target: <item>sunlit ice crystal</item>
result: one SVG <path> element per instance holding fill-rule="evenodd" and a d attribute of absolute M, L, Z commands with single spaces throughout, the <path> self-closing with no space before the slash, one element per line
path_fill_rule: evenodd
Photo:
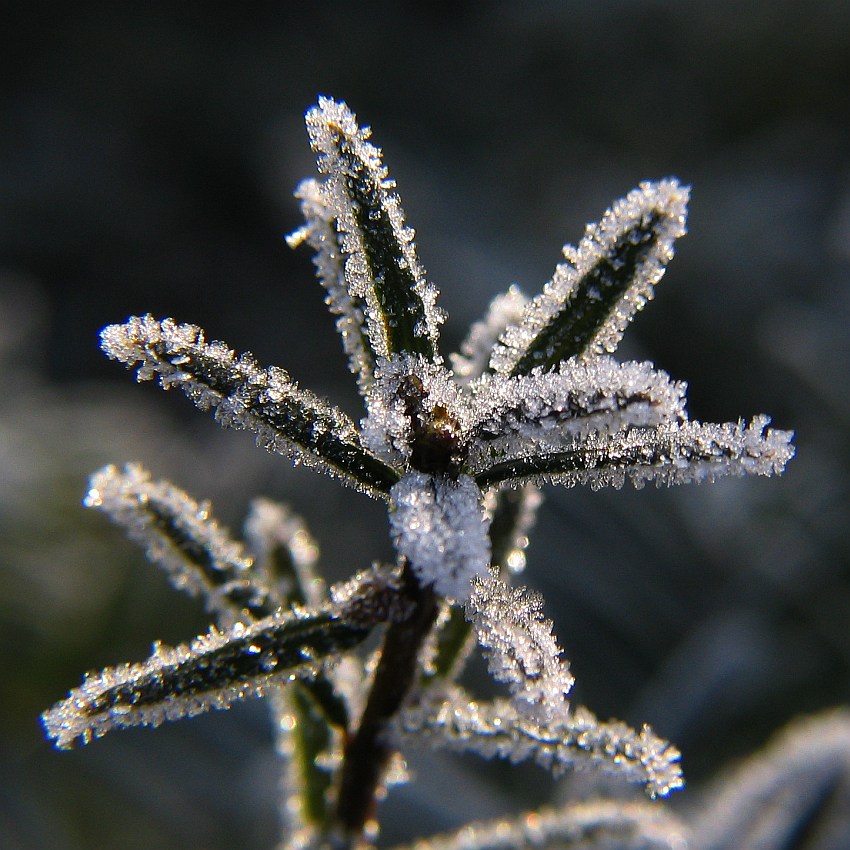
<path fill-rule="evenodd" d="M 422 584 L 432 584 L 438 594 L 460 601 L 465 600 L 470 594 L 472 577 L 485 575 L 490 562 L 491 548 L 488 534 L 490 521 L 483 512 L 481 491 L 471 477 L 463 475 L 456 478 L 410 471 L 391 489 L 390 520 L 391 532 L 399 554 L 407 559 Z"/>

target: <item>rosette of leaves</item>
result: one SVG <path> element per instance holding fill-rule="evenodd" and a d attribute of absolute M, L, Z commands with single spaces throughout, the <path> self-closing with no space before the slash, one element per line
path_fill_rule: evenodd
<path fill-rule="evenodd" d="M 305 118 L 321 176 L 297 187 L 306 224 L 289 241 L 308 244 L 367 410 L 360 424 L 293 381 L 287 373 L 207 340 L 199 327 L 144 315 L 103 329 L 102 346 L 107 355 L 136 369 L 137 378 L 180 390 L 225 426 L 252 430 L 261 446 L 325 473 L 386 504 L 397 562 L 358 572 L 350 581 L 326 591 L 316 571 L 316 548 L 302 523 L 282 507 L 257 501 L 247 521 L 244 541 L 233 540 L 211 517 L 209 507 L 134 465 L 95 474 L 86 501 L 126 528 L 180 588 L 201 596 L 216 621 L 209 633 L 175 649 L 156 645 L 150 659 L 94 673 L 42 717 L 47 733 L 62 748 L 126 726 L 152 725 L 256 696 L 270 697 L 286 771 L 284 847 L 369 842 L 377 832 L 377 804 L 397 751 L 413 741 L 537 763 L 554 771 L 587 764 L 643 783 L 651 796 L 664 795 L 682 784 L 677 751 L 645 726 L 639 731 L 597 717 L 567 699 L 573 680 L 535 594 L 507 583 L 518 568 L 542 484 L 609 486 L 701 482 L 727 475 L 778 475 L 793 454 L 790 432 L 770 430 L 767 417 L 718 425 L 690 421 L 685 410 L 685 386 L 647 363 L 619 363 L 610 356 L 637 310 L 650 298 L 685 228 L 688 190 L 673 179 L 642 183 L 589 227 L 577 247 L 570 246 L 541 294 L 529 301 L 515 287 L 495 300 L 448 366 L 440 353 L 437 290 L 427 281 L 380 151 L 345 104 L 322 98 Z M 557 814 L 551 822 L 554 836 L 589 818 L 592 846 L 609 846 L 624 829 L 638 842 L 648 822 L 642 815 L 604 809 Z M 477 701 L 455 682 L 471 643 L 482 647 L 493 677 L 507 685 L 507 697 Z M 375 658 L 364 658 L 356 649 L 376 627 L 385 630 Z M 651 846 L 675 846 L 665 831 Z"/>

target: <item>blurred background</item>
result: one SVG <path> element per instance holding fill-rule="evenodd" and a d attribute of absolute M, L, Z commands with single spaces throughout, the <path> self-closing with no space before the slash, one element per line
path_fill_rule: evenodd
<path fill-rule="evenodd" d="M 100 327 L 145 312 L 200 324 L 213 337 L 288 371 L 359 418 L 359 403 L 306 249 L 291 252 L 282 238 L 300 224 L 291 189 L 314 169 L 302 115 L 321 92 L 347 101 L 384 149 L 427 270 L 449 314 L 442 350 L 453 350 L 493 297 L 514 282 L 533 295 L 550 276 L 562 246 L 641 180 L 674 175 L 693 186 L 690 225 L 652 305 L 636 319 L 620 350 L 621 358 L 647 358 L 688 384 L 692 418 L 723 422 L 764 412 L 797 434 L 798 455 L 781 480 L 734 480 L 699 489 L 547 492 L 523 580 L 542 591 L 577 680 L 576 698 L 599 714 L 652 725 L 681 748 L 689 789 L 672 802 L 681 811 L 699 805 L 701 786 L 723 766 L 759 747 L 792 716 L 847 702 L 850 691 L 850 333 L 850 5 L 840 0 L 545 2 L 200 3 L 110 1 L 79 4 L 12 3 L 0 53 L 0 739 L 0 848 L 269 849 L 277 833 L 277 770 L 263 703 L 157 729 L 127 731 L 70 753 L 55 752 L 42 738 L 37 716 L 79 682 L 83 671 L 146 656 L 153 639 L 180 642 L 207 628 L 200 606 L 176 593 L 105 518 L 81 507 L 88 474 L 105 463 L 137 460 L 212 504 L 218 516 L 237 532 L 251 497 L 260 494 L 293 503 L 321 542 L 328 576 L 336 579 L 389 554 L 383 506 L 255 448 L 249 435 L 222 431 L 183 398 L 134 381 L 97 351 Z M 387 844 L 568 795 L 537 770 L 422 755 L 412 759 L 420 780 L 389 796 L 383 842 Z"/>

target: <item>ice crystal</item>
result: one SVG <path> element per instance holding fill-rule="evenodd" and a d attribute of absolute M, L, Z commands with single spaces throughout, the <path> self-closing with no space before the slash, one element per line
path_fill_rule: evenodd
<path fill-rule="evenodd" d="M 567 698 L 574 681 L 537 594 L 506 582 L 522 568 L 542 484 L 609 486 L 703 482 L 723 476 L 780 474 L 793 454 L 790 432 L 769 429 L 767 416 L 721 425 L 689 421 L 684 386 L 650 363 L 616 362 L 611 356 L 628 324 L 652 294 L 685 230 L 688 189 L 674 179 L 646 182 L 614 204 L 566 255 L 542 293 L 529 301 L 514 286 L 496 299 L 447 366 L 437 344 L 444 313 L 436 306 L 437 289 L 427 280 L 381 152 L 345 104 L 321 97 L 305 118 L 320 174 L 296 189 L 305 224 L 288 238 L 291 245 L 308 244 L 367 410 L 359 423 L 296 383 L 281 367 L 263 367 L 191 325 L 144 315 L 102 330 L 104 353 L 166 389 L 177 388 L 226 427 L 250 430 L 262 446 L 387 502 L 395 563 L 355 571 L 352 579 L 327 588 L 317 572 L 318 548 L 302 522 L 285 507 L 263 500 L 254 501 L 240 542 L 214 521 L 210 507 L 135 465 L 105 468 L 93 477 L 85 504 L 104 511 L 166 571 L 175 586 L 202 598 L 216 622 L 206 634 L 172 649 L 156 643 L 150 659 L 94 673 L 42 717 L 46 733 L 62 748 L 126 726 L 148 725 L 228 705 L 249 696 L 269 696 L 279 752 L 286 761 L 283 780 L 284 850 L 352 846 L 374 836 L 375 807 L 391 775 L 397 748 L 413 739 L 516 761 L 530 759 L 558 775 L 570 767 L 594 766 L 643 785 L 651 796 L 663 796 L 682 785 L 678 751 L 646 726 L 637 731 L 617 721 L 603 722 Z M 639 806 L 598 803 L 532 816 L 509 826 L 475 826 L 433 847 L 618 846 L 678 848 L 681 835 Z M 476 641 L 509 697 L 480 702 L 454 682 Z M 356 650 L 378 626 L 385 632 L 380 648 L 364 659 Z"/>

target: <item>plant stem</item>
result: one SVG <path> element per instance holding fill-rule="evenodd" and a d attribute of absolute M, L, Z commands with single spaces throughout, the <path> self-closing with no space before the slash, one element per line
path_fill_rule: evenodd
<path fill-rule="evenodd" d="M 386 730 L 414 683 L 418 672 L 418 652 L 437 616 L 438 608 L 436 597 L 431 587 L 422 587 L 407 564 L 403 572 L 403 592 L 413 603 L 413 610 L 407 619 L 390 625 L 385 634 L 381 656 L 360 725 L 346 746 L 337 808 L 339 821 L 350 839 L 356 842 L 375 815 L 376 798 L 387 764 L 394 750 L 386 739 Z"/>

